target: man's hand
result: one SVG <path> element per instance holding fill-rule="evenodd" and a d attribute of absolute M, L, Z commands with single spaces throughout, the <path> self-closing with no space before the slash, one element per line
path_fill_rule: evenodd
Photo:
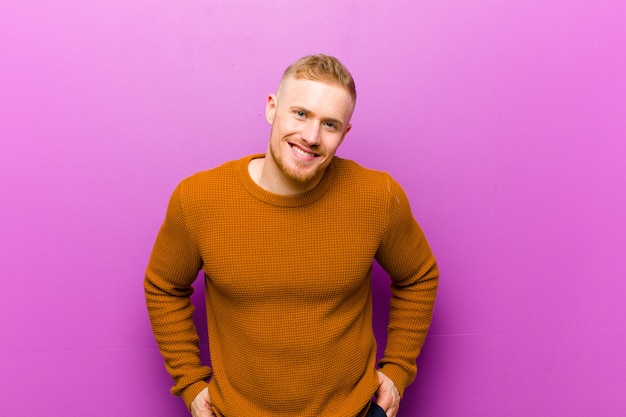
<path fill-rule="evenodd" d="M 386 412 L 387 417 L 396 417 L 399 407 L 400 399 L 400 394 L 393 381 L 380 371 L 378 371 L 378 380 L 379 386 L 376 393 L 377 399 L 376 403 Z"/>
<path fill-rule="evenodd" d="M 190 408 L 191 413 L 193 417 L 214 417 L 215 415 L 212 410 L 210 398 L 207 387 L 202 390 L 195 398 L 192 402 Z"/>

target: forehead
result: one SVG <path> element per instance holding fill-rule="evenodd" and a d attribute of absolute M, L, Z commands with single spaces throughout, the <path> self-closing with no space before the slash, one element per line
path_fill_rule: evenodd
<path fill-rule="evenodd" d="M 355 105 L 348 90 L 340 84 L 331 82 L 295 78 L 293 76 L 283 79 L 277 93 L 279 105 L 298 106 L 303 106 L 313 111 L 317 111 L 348 112 L 350 115 Z"/>

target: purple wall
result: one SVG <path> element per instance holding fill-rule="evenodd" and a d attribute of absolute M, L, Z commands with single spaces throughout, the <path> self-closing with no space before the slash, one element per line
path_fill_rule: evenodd
<path fill-rule="evenodd" d="M 21 0 L 0 4 L 0 395 L 1 416 L 187 416 L 181 401 L 168 395 L 170 384 L 150 331 L 142 293 L 143 271 L 174 184 L 187 175 L 248 153 L 264 151 L 269 130 L 263 116 L 265 96 L 274 89 L 283 67 L 303 54 L 321 52 L 336 54 L 347 64 L 358 82 L 359 100 L 351 131 L 339 154 L 393 174 L 403 184 L 438 257 L 443 277 L 432 330 L 420 360 L 418 380 L 407 392 L 399 415 L 437 417 L 626 416 L 626 258 L 626 4 L 621 0 L 335 1 L 159 1 Z M 376 310 L 384 315 L 386 276 L 376 270 Z M 384 319 L 376 322 L 377 334 L 383 337 Z"/>

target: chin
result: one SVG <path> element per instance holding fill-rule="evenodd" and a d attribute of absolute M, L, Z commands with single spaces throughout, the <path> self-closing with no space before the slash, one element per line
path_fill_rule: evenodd
<path fill-rule="evenodd" d="M 299 171 L 295 172 L 291 171 L 293 172 L 284 172 L 284 175 L 290 180 L 298 183 L 305 184 L 312 181 L 316 178 L 317 174 L 317 172 L 304 172 L 304 173 Z"/>

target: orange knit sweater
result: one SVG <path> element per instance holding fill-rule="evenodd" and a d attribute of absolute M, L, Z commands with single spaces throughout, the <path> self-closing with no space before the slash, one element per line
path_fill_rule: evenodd
<path fill-rule="evenodd" d="M 378 365 L 402 393 L 417 373 L 415 363 L 429 328 L 438 282 L 438 267 L 424 236 L 412 215 L 407 198 L 398 184 L 386 173 L 365 169 L 353 162 L 335 157 L 317 188 L 300 196 L 283 196 L 269 193 L 254 183 L 246 169 L 253 155 L 189 177 L 180 183 L 173 194 L 148 265 L 144 285 L 152 327 L 167 368 L 174 380 L 173 393 L 182 396 L 187 406 L 207 384 L 217 415 L 231 417 L 356 417 L 377 389 L 376 345 L 372 328 L 371 281 L 372 263 L 375 258 L 392 278 L 391 310 L 386 353 Z M 192 320 L 191 285 L 201 269 L 205 276 L 207 320 L 212 368 L 200 364 L 197 333 Z"/>

